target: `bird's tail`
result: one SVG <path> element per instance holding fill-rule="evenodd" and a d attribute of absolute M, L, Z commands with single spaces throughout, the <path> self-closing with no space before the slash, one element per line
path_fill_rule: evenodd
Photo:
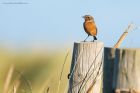
<path fill-rule="evenodd" d="M 98 37 L 94 36 L 94 40 L 97 40 L 97 38 Z"/>

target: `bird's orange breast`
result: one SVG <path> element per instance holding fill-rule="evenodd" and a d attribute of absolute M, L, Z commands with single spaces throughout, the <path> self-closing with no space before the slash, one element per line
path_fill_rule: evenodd
<path fill-rule="evenodd" d="M 97 35 L 97 28 L 94 22 L 84 22 L 84 28 L 86 33 L 90 35 L 95 36 Z"/>

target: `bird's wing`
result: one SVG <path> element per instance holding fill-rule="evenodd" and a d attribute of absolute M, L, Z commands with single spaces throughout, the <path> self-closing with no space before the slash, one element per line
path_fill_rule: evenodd
<path fill-rule="evenodd" d="M 98 33 L 98 30 L 96 26 L 96 33 Z"/>
<path fill-rule="evenodd" d="M 97 35 L 97 28 L 95 24 L 96 23 L 90 22 L 86 22 L 88 23 L 85 23 L 84 27 L 85 31 L 91 35 Z"/>

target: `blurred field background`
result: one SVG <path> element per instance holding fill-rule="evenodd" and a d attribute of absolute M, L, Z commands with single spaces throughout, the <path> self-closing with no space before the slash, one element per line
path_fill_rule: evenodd
<path fill-rule="evenodd" d="M 4 49 L 0 49 L 1 53 L 0 51 L 0 93 L 3 93 L 4 88 L 6 81 L 5 81 L 7 77 L 8 71 L 13 64 L 14 68 L 14 71 L 12 75 L 12 77 L 10 81 L 10 85 L 8 89 L 8 93 L 14 93 L 14 87 L 15 89 L 17 85 L 18 87 L 16 93 L 47 93 L 47 90 L 49 91 L 48 93 L 57 93 L 58 86 L 60 79 L 60 75 L 64 61 L 66 57 L 67 52 L 66 51 L 56 52 L 51 52 L 51 53 L 46 51 L 42 52 L 30 51 L 25 50 L 18 52 L 8 51 L 10 50 Z M 60 89 L 59 93 L 64 93 L 65 89 L 66 90 L 68 82 L 67 76 L 69 72 L 70 68 L 71 57 L 71 53 L 69 53 L 68 57 L 67 57 L 61 81 Z"/>

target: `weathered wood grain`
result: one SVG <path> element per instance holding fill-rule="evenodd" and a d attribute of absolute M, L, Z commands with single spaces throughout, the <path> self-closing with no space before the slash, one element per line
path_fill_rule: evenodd
<path fill-rule="evenodd" d="M 103 60 L 103 51 L 104 47 L 102 42 L 82 42 L 78 43 L 74 43 L 73 55 L 72 59 L 71 68 L 70 74 L 71 72 L 69 83 L 69 88 L 68 93 L 100 93 L 101 85 L 101 81 L 102 81 L 101 77 L 102 71 L 102 64 L 101 64 Z"/>
<path fill-rule="evenodd" d="M 116 93 L 118 92 L 116 91 L 127 91 L 131 93 L 139 93 L 140 91 L 140 49 L 117 49 L 115 54 L 116 56 L 115 55 L 114 68 L 114 72 L 113 87 L 115 89 Z"/>
<path fill-rule="evenodd" d="M 113 80 L 114 66 L 115 51 L 115 48 L 109 48 L 105 47 L 104 50 L 104 57 L 103 72 L 103 93 L 113 93 L 113 89 L 112 84 L 113 86 Z"/>
<path fill-rule="evenodd" d="M 104 55 L 103 76 L 103 93 L 140 93 L 140 49 L 127 49 L 117 48 L 119 49 L 111 48 L 105 48 L 104 51 Z"/>

